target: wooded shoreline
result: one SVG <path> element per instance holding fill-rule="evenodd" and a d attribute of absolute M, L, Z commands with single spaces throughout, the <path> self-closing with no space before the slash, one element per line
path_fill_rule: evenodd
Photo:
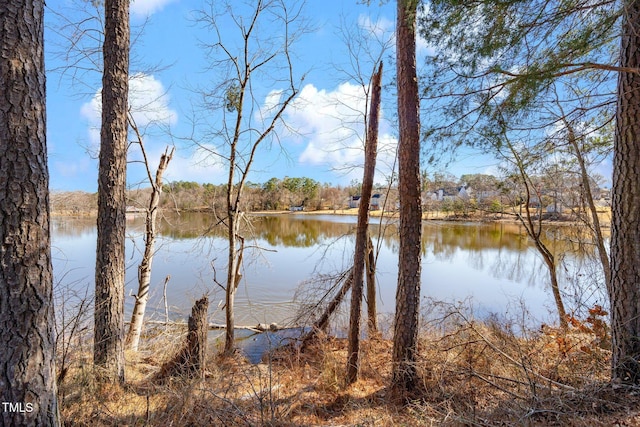
<path fill-rule="evenodd" d="M 520 223 L 516 214 L 505 212 L 501 214 L 489 213 L 474 213 L 466 215 L 456 215 L 439 211 L 423 211 L 422 220 L 427 221 L 462 222 L 503 223 L 516 224 Z M 344 209 L 313 210 L 292 212 L 287 210 L 261 211 L 255 211 L 247 213 L 251 216 L 286 215 L 299 216 L 307 216 L 311 217 L 323 215 L 336 216 L 357 216 L 357 208 Z M 72 217 L 93 218 L 97 217 L 97 211 L 92 209 L 82 210 L 56 209 L 51 212 L 52 217 Z M 547 224 L 552 224 L 572 226 L 580 226 L 584 224 L 568 215 L 554 216 L 547 218 L 543 215 L 542 221 Z M 182 213 L 214 213 L 211 209 L 206 208 L 188 209 L 179 210 L 166 208 L 161 210 L 161 214 Z M 387 212 L 379 211 L 370 211 L 370 222 L 380 221 L 380 216 L 389 219 L 398 218 L 398 212 L 394 211 Z M 599 212 L 602 228 L 609 229 L 611 214 L 610 209 L 606 208 Z M 136 212 L 130 214 L 129 218 L 144 217 L 143 213 Z"/>

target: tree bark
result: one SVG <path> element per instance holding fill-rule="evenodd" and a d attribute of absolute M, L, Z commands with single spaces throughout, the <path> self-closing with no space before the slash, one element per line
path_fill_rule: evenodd
<path fill-rule="evenodd" d="M 371 83 L 371 95 L 368 127 L 365 144 L 365 157 L 362 190 L 358 213 L 355 252 L 354 257 L 352 295 L 349 329 L 348 359 L 347 364 L 346 381 L 349 385 L 357 380 L 359 365 L 359 348 L 361 311 L 363 295 L 365 258 L 367 247 L 369 209 L 375 172 L 380 104 L 381 88 L 382 62 L 374 74 Z"/>
<path fill-rule="evenodd" d="M 174 149 L 169 153 L 167 148 L 161 158 L 153 181 L 149 175 L 150 182 L 152 186 L 152 191 L 146 216 L 145 243 L 145 248 L 141 262 L 138 268 L 138 276 L 139 286 L 132 314 L 131 321 L 125 344 L 130 350 L 137 351 L 144 320 L 144 316 L 149 296 L 149 291 L 154 250 L 155 238 L 157 229 L 156 222 L 158 211 L 158 207 L 162 190 L 162 176 L 170 161 L 174 153 Z M 144 154 L 145 164 L 149 167 Z M 140 146 L 143 147 L 142 142 L 140 139 Z"/>
<path fill-rule="evenodd" d="M 611 307 L 612 346 L 612 379 L 633 384 L 640 383 L 640 230 L 640 75 L 636 72 L 619 72 L 613 168 L 611 237 L 611 281 L 609 288 Z M 620 66 L 626 69 L 640 70 L 640 2 L 628 0 L 622 2 L 623 18 L 621 43 Z"/>
<path fill-rule="evenodd" d="M 370 236 L 368 236 L 365 260 L 366 274 L 366 292 L 368 327 L 369 338 L 377 336 L 379 332 L 377 314 L 377 297 L 375 273 L 376 267 L 375 257 L 373 244 Z"/>
<path fill-rule="evenodd" d="M 235 212 L 230 211 L 229 220 L 228 236 L 229 248 L 229 261 L 228 274 L 226 288 L 225 315 L 226 321 L 224 354 L 229 355 L 234 351 L 235 345 L 235 330 L 234 307 L 235 293 L 240 283 L 242 277 L 240 273 L 242 263 L 244 248 L 244 239 L 238 235 L 239 219 L 239 215 Z M 240 247 L 237 249 L 237 242 L 240 242 Z"/>
<path fill-rule="evenodd" d="M 418 373 L 415 365 L 418 352 L 418 326 L 421 279 L 421 250 L 422 218 L 420 184 L 420 135 L 419 104 L 415 49 L 415 27 L 417 7 L 417 0 L 397 0 L 396 54 L 397 58 L 398 113 L 399 129 L 399 189 L 400 215 L 399 236 L 400 240 L 399 255 L 399 271 L 396 298 L 396 307 L 394 329 L 392 389 L 403 394 L 414 391 L 418 384 Z"/>
<path fill-rule="evenodd" d="M 163 379 L 169 376 L 186 376 L 190 378 L 204 378 L 206 356 L 208 325 L 207 319 L 208 307 L 208 299 L 205 295 L 192 306 L 192 313 L 188 321 L 188 332 L 185 344 L 179 352 L 169 361 L 163 365 L 156 379 Z"/>
<path fill-rule="evenodd" d="M 99 167 L 97 237 L 95 292 L 94 361 L 95 366 L 100 369 L 100 377 L 110 381 L 124 383 L 124 305 L 125 251 L 126 176 L 128 92 L 129 44 L 129 0 L 105 0 L 105 30 L 103 51 L 104 61 L 104 69 L 102 83 L 102 119 Z"/>
<path fill-rule="evenodd" d="M 44 1 L 32 0 L 28 1 L 3 1 L 0 5 L 0 111 L 0 368 L 0 426 L 60 426 L 60 419 L 58 409 L 55 361 L 55 344 L 49 212 L 48 174 L 46 140 L 44 49 Z"/>
<path fill-rule="evenodd" d="M 553 254 L 545 247 L 544 251 L 539 247 L 542 243 L 535 242 L 538 249 L 542 254 L 544 260 L 549 272 L 552 292 L 558 313 L 560 327 L 565 331 L 568 327 L 568 321 L 566 311 L 560 290 L 557 274 L 557 268 Z"/>

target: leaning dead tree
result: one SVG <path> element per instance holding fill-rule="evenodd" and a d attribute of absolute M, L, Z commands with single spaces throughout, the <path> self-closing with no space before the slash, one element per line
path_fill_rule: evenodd
<path fill-rule="evenodd" d="M 301 339 L 302 344 L 301 349 L 303 350 L 313 342 L 320 332 L 326 332 L 332 315 L 336 312 L 347 293 L 351 288 L 353 281 L 353 269 L 348 269 L 330 280 L 333 284 L 323 297 L 315 300 L 315 304 L 308 311 L 316 311 L 323 305 L 324 301 L 328 299 L 335 290 L 338 289 L 333 295 L 330 301 L 324 307 L 321 315 L 316 318 L 311 327 L 310 331 L 305 334 Z"/>
<path fill-rule="evenodd" d="M 138 268 L 138 291 L 136 297 L 125 345 L 129 349 L 137 352 L 143 324 L 146 307 L 148 301 L 152 266 L 157 228 L 156 222 L 158 213 L 158 207 L 163 186 L 162 179 L 163 174 L 172 158 L 175 148 L 166 148 L 160 159 L 154 178 L 152 175 L 143 141 L 133 117 L 129 117 L 130 126 L 134 131 L 143 156 L 148 178 L 151 185 L 151 195 L 146 213 L 145 234 L 144 239 L 145 243 L 143 256 Z"/>
<path fill-rule="evenodd" d="M 360 124 L 364 125 L 364 146 L 371 139 L 377 139 L 379 118 L 377 113 L 373 115 L 373 110 L 380 110 L 380 100 L 381 94 L 375 94 L 376 89 L 373 80 L 379 63 L 381 68 L 382 60 L 392 48 L 395 39 L 393 30 L 373 21 L 370 25 L 355 25 L 350 21 L 345 20 L 341 22 L 338 34 L 346 49 L 349 60 L 347 65 L 341 64 L 333 64 L 334 69 L 360 89 L 364 99 L 364 109 L 360 109 L 359 105 L 346 105 L 349 109 L 353 109 L 357 118 L 353 121 L 346 119 L 346 128 L 360 129 Z M 378 335 L 377 312 L 377 303 L 375 273 L 375 264 L 380 248 L 374 246 L 369 236 L 366 251 L 364 255 L 366 284 L 367 323 L 368 333 L 370 337 Z M 376 162 L 382 165 L 382 170 L 390 170 L 392 175 L 396 164 L 389 164 L 385 159 L 396 150 L 388 145 L 383 144 L 375 149 L 383 155 L 379 160 L 376 152 Z M 385 216 L 380 216 L 380 231 L 384 230 L 383 224 Z M 388 180 L 390 189 L 392 179 Z M 350 168 L 356 165 L 345 165 Z M 375 96 L 379 98 L 374 101 Z M 389 200 L 387 196 L 385 203 Z"/>
<path fill-rule="evenodd" d="M 368 328 L 370 335 L 375 335 L 378 329 L 377 324 L 375 277 L 375 256 L 371 239 L 368 233 L 368 226 L 369 208 L 375 171 L 381 91 L 382 62 L 374 72 L 371 84 L 371 97 L 369 103 L 370 111 L 365 121 L 367 124 L 365 146 L 365 162 L 362 192 L 359 209 L 354 260 L 354 266 L 334 277 L 329 278 L 330 288 L 311 306 L 304 310 L 308 312 L 319 312 L 322 308 L 322 314 L 314 321 L 310 331 L 302 337 L 302 350 L 306 347 L 317 337 L 318 333 L 327 329 L 331 318 L 342 302 L 348 291 L 352 290 L 352 299 L 349 328 L 349 359 L 347 367 L 348 382 L 353 382 L 357 376 L 360 322 L 364 283 L 366 276 L 367 290 L 367 298 Z M 329 302 L 323 305 L 332 296 Z"/>
<path fill-rule="evenodd" d="M 375 274 L 376 270 L 376 257 L 372 240 L 368 235 L 365 259 L 366 285 L 367 322 L 369 337 L 373 337 L 378 335 L 379 331 L 377 315 L 377 295 Z"/>
<path fill-rule="evenodd" d="M 209 306 L 208 298 L 205 296 L 194 304 L 191 315 L 188 322 L 188 332 L 185 343 L 178 353 L 171 359 L 163 365 L 160 371 L 156 376 L 156 380 L 162 380 L 174 376 L 186 376 L 190 378 L 203 378 L 204 376 L 208 326 L 207 320 L 208 304 Z"/>
<path fill-rule="evenodd" d="M 349 338 L 347 369 L 347 383 L 352 383 L 356 381 L 358 373 L 359 359 L 360 324 L 364 282 L 365 256 L 367 255 L 369 208 L 372 193 L 376 161 L 381 87 L 382 63 L 380 63 L 378 69 L 373 76 L 371 84 L 371 96 L 369 117 L 365 145 L 365 157 L 362 190 L 358 214 L 356 237 L 356 244 L 354 256 L 352 296 L 348 338 Z"/>

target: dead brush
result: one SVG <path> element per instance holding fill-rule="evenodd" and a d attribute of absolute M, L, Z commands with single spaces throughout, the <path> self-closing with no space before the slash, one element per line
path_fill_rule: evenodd
<path fill-rule="evenodd" d="M 166 405 L 160 412 L 160 416 L 155 421 L 154 425 L 172 425 L 209 426 L 214 425 L 237 426 L 256 425 L 256 419 L 247 411 L 236 403 L 231 395 L 227 395 L 228 387 L 196 380 L 192 382 L 184 382 L 180 386 L 172 388 L 174 398 L 167 401 Z"/>
<path fill-rule="evenodd" d="M 422 404 L 414 406 L 413 410 L 425 417 L 443 416 L 464 424 L 484 424 L 490 420 L 498 419 L 518 424 L 535 414 L 557 411 L 561 414 L 566 413 L 568 407 L 560 405 L 567 395 L 577 396 L 583 388 L 607 381 L 609 351 L 599 346 L 602 329 L 582 327 L 574 318 L 568 330 L 545 327 L 538 331 L 532 331 L 520 328 L 524 333 L 515 334 L 513 323 L 491 319 L 480 322 L 458 308 L 453 308 L 446 314 L 446 325 L 440 324 L 430 332 L 423 334 L 421 342 L 421 367 L 423 372 L 425 396 Z M 589 324 L 602 325 L 595 320 L 591 319 Z"/>
<path fill-rule="evenodd" d="M 319 364 L 320 373 L 319 374 L 319 381 L 317 385 L 318 390 L 333 393 L 339 392 L 344 386 L 345 382 L 344 376 L 346 367 L 347 353 L 346 348 L 338 344 L 335 339 L 329 339 L 319 344 L 322 346 L 322 351 L 318 353 L 322 358 Z"/>
<path fill-rule="evenodd" d="M 171 389 L 181 397 L 163 412 L 163 424 L 204 426 L 215 425 L 235 426 L 246 425 L 288 425 L 289 414 L 298 402 L 296 394 L 300 392 L 291 386 L 299 383 L 299 377 L 288 373 L 291 369 L 281 369 L 281 362 L 292 367 L 292 361 L 282 362 L 284 355 L 280 354 L 279 362 L 275 364 L 269 359 L 259 364 L 250 364 L 239 352 L 229 357 L 214 356 L 208 365 L 214 367 L 206 373 L 204 381 L 194 381 L 188 378 L 170 383 Z"/>
<path fill-rule="evenodd" d="M 367 381 L 371 383 L 377 383 L 381 386 L 386 385 L 386 381 L 391 375 L 391 357 L 393 344 L 392 341 L 375 338 L 362 341 L 361 348 L 360 374 L 359 375 L 360 381 Z"/>
<path fill-rule="evenodd" d="M 101 385 L 94 381 L 89 352 L 75 354 L 72 347 L 67 360 L 73 362 L 60 388 L 65 397 L 61 402 L 62 419 L 69 426 L 100 426 L 133 425 L 158 426 L 177 425 L 207 426 L 214 425 L 240 426 L 361 425 L 373 426 L 542 425 L 596 426 L 615 425 L 640 425 L 640 390 L 608 382 L 610 351 L 601 344 L 606 331 L 597 321 L 606 315 L 595 309 L 590 319 L 568 319 L 569 328 L 565 330 L 548 327 L 529 329 L 505 320 L 487 319 L 480 321 L 464 310 L 452 308 L 439 321 L 427 323 L 420 336 L 417 368 L 423 383 L 412 401 L 395 402 L 389 394 L 392 342 L 388 340 L 363 340 L 359 381 L 347 387 L 345 381 L 347 344 L 344 340 L 322 335 L 303 352 L 293 347 L 281 348 L 257 365 L 252 365 L 238 352 L 229 358 L 218 357 L 213 347 L 209 349 L 204 379 L 177 376 L 162 385 L 149 380 L 170 354 L 165 349 L 179 347 L 183 332 L 176 330 L 174 334 L 149 331 L 138 353 L 127 353 L 126 386 L 122 388 Z M 74 361 L 87 360 L 83 366 Z"/>

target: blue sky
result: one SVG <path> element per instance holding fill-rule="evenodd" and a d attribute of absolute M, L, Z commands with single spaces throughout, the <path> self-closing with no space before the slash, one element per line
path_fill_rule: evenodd
<path fill-rule="evenodd" d="M 310 0 L 302 9 L 313 30 L 302 37 L 295 47 L 294 71 L 305 76 L 300 93 L 284 117 L 286 124 L 298 134 L 280 129 L 279 148 L 260 150 L 250 181 L 263 182 L 272 177 L 308 176 L 323 183 L 346 184 L 361 177 L 362 147 L 361 137 L 364 130 L 357 112 L 365 110 L 364 94 L 357 81 L 347 74 L 353 70 L 341 27 L 369 34 L 374 56 L 382 50 L 375 39 L 387 41 L 390 47 L 383 56 L 393 55 L 394 3 L 363 5 L 356 1 Z M 205 150 L 196 147 L 190 137 L 200 138 L 192 132 L 193 111 L 198 109 L 199 96 L 193 88 L 208 85 L 218 71 L 214 67 L 210 69 L 201 42 L 213 41 L 213 36 L 194 21 L 197 8 L 205 8 L 205 2 L 178 0 L 134 0 L 131 5 L 132 31 L 144 24 L 144 30 L 133 45 L 130 90 L 130 99 L 136 121 L 145 131 L 145 145 L 154 168 L 167 144 L 176 146 L 176 153 L 165 175 L 165 179 L 220 183 L 227 181 L 225 167 Z M 97 155 L 99 144 L 100 102 L 100 75 L 97 69 L 82 73 L 78 70 L 59 72 L 71 62 L 63 54 L 68 43 L 59 34 L 69 34 L 69 27 L 60 32 L 61 24 L 80 21 L 95 13 L 85 1 L 86 11 L 79 11 L 76 6 L 84 0 L 50 0 L 47 7 L 45 42 L 46 46 L 48 127 L 50 186 L 53 191 L 68 190 L 97 191 Z M 392 89 L 387 89 L 384 96 L 381 126 L 377 181 L 383 183 L 392 163 L 396 139 Z M 144 183 L 145 173 L 140 164 L 135 162 L 140 156 L 136 149 L 131 149 L 128 182 L 133 187 Z M 475 163 L 471 170 L 453 168 L 452 173 L 485 172 L 492 166 L 490 159 Z M 394 77 L 395 67 L 387 61 L 383 81 L 388 84 Z M 372 65 L 365 55 L 360 54 L 361 66 L 369 73 Z M 269 93 L 257 92 L 258 103 L 267 104 Z M 96 50 L 99 43 L 85 37 L 85 45 Z M 215 145 L 215 141 L 201 142 L 206 148 Z M 419 54 L 427 48 L 419 42 Z M 74 73 L 82 77 L 74 80 L 69 77 Z M 140 64 L 160 64 L 156 68 Z M 233 30 L 222 23 L 224 29 Z"/>
<path fill-rule="evenodd" d="M 262 183 L 271 178 L 306 176 L 325 183 L 346 185 L 361 178 L 363 127 L 360 114 L 366 109 L 363 89 L 353 77 L 354 61 L 344 41 L 357 32 L 367 34 L 372 56 L 378 56 L 382 50 L 379 41 L 389 45 L 382 56 L 386 59 L 393 55 L 394 43 L 395 2 L 372 1 L 368 6 L 356 0 L 308 0 L 302 11 L 311 28 L 294 47 L 294 72 L 298 78 L 305 74 L 298 96 L 283 117 L 288 129 L 278 126 L 279 139 L 263 146 L 258 154 L 249 180 Z M 131 4 L 132 33 L 139 34 L 132 48 L 130 100 L 136 122 L 145 132 L 144 142 L 153 168 L 167 145 L 175 145 L 176 153 L 165 174 L 165 181 L 184 180 L 201 182 L 222 183 L 227 179 L 225 167 L 212 153 L 220 152 L 216 138 L 205 138 L 202 127 L 195 130 L 192 125 L 200 110 L 201 96 L 194 89 L 202 87 L 212 90 L 225 69 L 212 66 L 201 44 L 213 41 L 214 36 L 195 21 L 198 11 L 208 6 L 206 1 L 168 0 L 134 0 Z M 69 23 L 82 21 L 84 34 L 91 36 L 99 25 L 88 19 L 97 13 L 86 0 L 51 0 L 47 3 L 45 40 L 47 75 L 48 138 L 50 187 L 53 191 L 73 190 L 96 191 L 97 181 L 100 111 L 100 68 L 85 57 L 77 62 L 82 68 L 62 70 L 79 57 L 64 53 L 70 43 L 63 36 L 74 34 Z M 388 86 L 383 90 L 382 116 L 380 125 L 377 182 L 384 183 L 393 163 L 396 144 L 394 90 Z M 464 173 L 497 173 L 496 161 L 490 157 L 461 151 L 455 163 L 446 166 L 446 170 L 458 176 Z M 255 93 L 257 109 L 261 111 L 277 99 L 280 83 L 262 81 L 257 84 Z M 129 154 L 128 182 L 131 187 L 144 186 L 146 174 L 139 161 L 140 151 L 133 147 Z M 235 43 L 234 29 L 228 19 L 221 19 L 220 25 L 230 47 Z M 369 75 L 373 64 L 364 50 L 357 54 L 364 74 Z M 395 66 L 387 59 L 382 82 L 388 85 L 394 78 Z M 82 37 L 81 41 L 87 49 L 95 49 L 100 60 L 99 43 L 96 38 Z M 210 111 L 207 117 L 213 128 L 221 123 L 222 113 Z M 418 39 L 418 56 L 424 56 L 428 51 L 426 44 Z M 262 36 L 269 41 L 271 28 L 264 24 Z M 245 1 L 232 1 L 235 7 Z"/>

